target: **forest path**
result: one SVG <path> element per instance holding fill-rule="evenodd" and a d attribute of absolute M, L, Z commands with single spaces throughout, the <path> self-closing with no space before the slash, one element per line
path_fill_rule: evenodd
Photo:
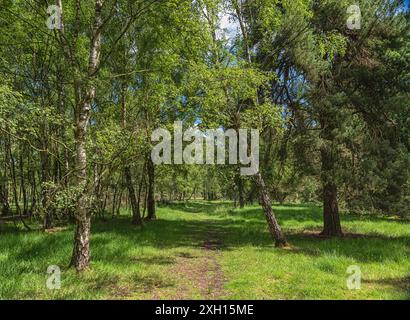
<path fill-rule="evenodd" d="M 179 253 L 174 263 L 169 270 L 169 274 L 175 285 L 173 292 L 168 294 L 160 289 L 153 292 L 152 299 L 162 299 L 165 297 L 171 300 L 176 300 L 198 298 L 200 299 L 211 300 L 223 299 L 226 294 L 224 287 L 226 280 L 218 258 L 221 254 L 220 251 L 223 245 L 222 235 L 221 231 L 217 229 L 212 221 L 204 221 L 204 226 L 206 223 L 206 228 L 203 235 L 203 240 L 199 241 L 195 249 L 194 254 L 190 253 Z"/>

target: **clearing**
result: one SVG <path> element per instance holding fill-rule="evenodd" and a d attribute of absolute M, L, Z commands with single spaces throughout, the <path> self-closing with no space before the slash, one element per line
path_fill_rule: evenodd
<path fill-rule="evenodd" d="M 158 209 L 159 220 L 147 223 L 143 228 L 132 226 L 127 212 L 118 217 L 94 220 L 92 234 L 92 268 L 79 276 L 67 266 L 72 248 L 72 229 L 64 229 L 51 233 L 15 231 L 13 223 L 0 225 L 0 299 L 410 299 L 410 222 L 391 218 L 370 216 L 342 215 L 342 224 L 348 236 L 343 239 L 324 239 L 317 236 L 322 224 L 321 209 L 315 206 L 303 205 L 276 205 L 274 209 L 291 245 L 289 249 L 275 249 L 269 235 L 261 208 L 256 205 L 240 210 L 232 209 L 232 204 L 227 202 L 205 202 L 200 201 L 184 204 L 172 204 Z M 61 267 L 61 290 L 46 289 L 47 268 L 50 264 Z M 359 266 L 362 273 L 361 290 L 347 290 L 347 268 L 352 265 Z"/>

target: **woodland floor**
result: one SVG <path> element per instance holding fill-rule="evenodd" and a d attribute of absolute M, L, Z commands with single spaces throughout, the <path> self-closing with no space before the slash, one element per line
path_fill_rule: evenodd
<path fill-rule="evenodd" d="M 0 299 L 410 299 L 410 222 L 387 217 L 342 215 L 342 223 L 347 236 L 342 239 L 324 239 L 318 236 L 322 221 L 320 208 L 306 205 L 289 205 L 275 206 L 275 210 L 291 245 L 288 249 L 274 249 L 260 206 L 254 205 L 241 210 L 233 209 L 231 203 L 223 202 L 197 202 L 175 204 L 158 208 L 158 220 L 147 223 L 143 228 L 130 225 L 129 213 L 125 211 L 119 216 L 93 220 L 92 237 L 92 268 L 80 275 L 67 268 L 72 246 L 72 228 L 62 229 L 47 233 L 21 231 L 12 223 L 0 224 Z M 360 290 L 348 290 L 346 285 L 347 269 L 351 264 L 361 267 L 362 279 Z M 46 289 L 47 270 L 48 265 L 59 265 L 62 271 L 60 290 Z"/>

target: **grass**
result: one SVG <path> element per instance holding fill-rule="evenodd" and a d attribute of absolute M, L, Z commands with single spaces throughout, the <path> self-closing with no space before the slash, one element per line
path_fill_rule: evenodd
<path fill-rule="evenodd" d="M 409 222 L 382 217 L 342 215 L 344 230 L 349 234 L 343 239 L 321 239 L 316 236 L 322 224 L 321 209 L 313 206 L 291 205 L 275 206 L 275 211 L 291 245 L 288 249 L 274 249 L 261 209 L 257 206 L 251 206 L 241 210 L 233 210 L 231 203 L 217 202 L 192 202 L 187 204 L 175 204 L 157 209 L 159 220 L 148 223 L 143 228 L 131 226 L 127 213 L 112 219 L 94 221 L 92 231 L 92 268 L 80 275 L 67 267 L 72 247 L 72 228 L 50 234 L 38 232 L 17 232 L 12 224 L 0 225 L 0 299 L 210 299 L 214 298 L 231 299 L 410 299 L 410 233 Z M 351 264 L 361 267 L 362 281 L 360 290 L 348 290 L 346 285 L 347 269 Z M 58 265 L 62 270 L 60 290 L 46 289 L 47 270 L 48 265 Z"/>

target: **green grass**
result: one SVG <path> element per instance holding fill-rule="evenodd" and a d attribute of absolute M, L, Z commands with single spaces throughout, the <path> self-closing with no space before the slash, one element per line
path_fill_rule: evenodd
<path fill-rule="evenodd" d="M 275 211 L 291 245 L 290 249 L 277 249 L 273 247 L 261 209 L 257 206 L 251 206 L 241 210 L 233 210 L 230 203 L 193 202 L 186 204 L 176 204 L 157 209 L 159 220 L 148 223 L 143 228 L 131 226 L 128 215 L 93 221 L 92 240 L 92 268 L 80 275 L 67 267 L 72 247 L 72 228 L 51 234 L 36 232 L 17 232 L 12 224 L 0 225 L 0 299 L 189 299 L 213 298 L 236 299 L 410 299 L 410 222 L 381 217 L 342 215 L 343 229 L 351 235 L 343 239 L 321 239 L 315 236 L 322 224 L 321 209 L 313 206 L 291 205 L 275 206 Z M 48 265 L 59 265 L 62 270 L 61 290 L 50 290 L 46 288 L 47 270 Z M 346 286 L 347 268 L 351 265 L 360 266 L 362 273 L 362 285 L 360 290 L 348 290 Z M 221 240 L 217 250 L 205 250 L 203 244 L 209 237 Z"/>

